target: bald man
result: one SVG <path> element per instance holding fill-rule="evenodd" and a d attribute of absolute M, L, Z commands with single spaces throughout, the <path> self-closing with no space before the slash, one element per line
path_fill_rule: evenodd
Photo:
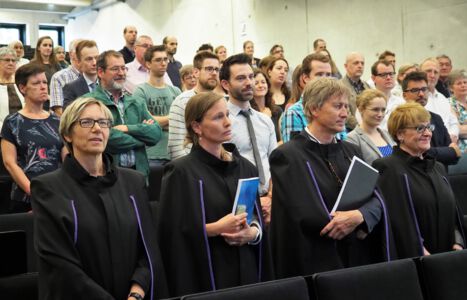
<path fill-rule="evenodd" d="M 357 125 L 357 121 L 355 117 L 356 111 L 356 97 L 362 92 L 366 89 L 370 88 L 368 84 L 360 79 L 364 71 L 365 60 L 363 54 L 356 52 L 351 52 L 346 56 L 346 60 L 344 66 L 346 70 L 346 75 L 340 80 L 351 90 L 351 97 L 349 98 L 349 102 L 350 114 L 347 119 L 346 123 L 346 127 L 351 130 Z"/>
<path fill-rule="evenodd" d="M 123 55 L 125 63 L 125 64 L 131 62 L 135 59 L 135 55 L 134 48 L 137 36 L 137 30 L 135 26 L 130 25 L 125 27 L 123 33 L 125 41 L 125 46 L 120 50 L 118 51 Z"/>

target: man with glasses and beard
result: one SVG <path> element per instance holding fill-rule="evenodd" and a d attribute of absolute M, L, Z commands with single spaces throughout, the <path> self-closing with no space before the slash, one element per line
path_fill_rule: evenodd
<path fill-rule="evenodd" d="M 97 69 L 99 80 L 99 84 L 94 91 L 84 96 L 94 98 L 104 103 L 111 110 L 113 117 L 113 126 L 110 131 L 110 135 L 106 150 L 108 152 L 114 156 L 114 161 L 119 166 L 135 169 L 141 172 L 148 178 L 149 172 L 149 168 L 148 159 L 146 153 L 146 146 L 155 146 L 161 138 L 161 129 L 157 122 L 150 115 L 144 102 L 140 101 L 129 95 L 124 91 L 127 69 L 124 62 L 123 56 L 120 52 L 109 50 L 99 55 L 97 62 Z"/>
<path fill-rule="evenodd" d="M 429 111 L 431 118 L 430 123 L 436 126 L 432 132 L 432 136 L 430 144 L 431 148 L 426 152 L 446 166 L 458 163 L 461 152 L 456 142 L 452 142 L 448 131 L 444 124 L 443 120 L 439 114 Z M 428 94 L 429 92 L 427 74 L 424 72 L 412 72 L 407 75 L 402 82 L 403 96 L 407 102 L 416 102 L 426 108 L 428 101 Z"/>
<path fill-rule="evenodd" d="M 191 144 L 185 144 L 186 131 L 185 120 L 185 107 L 190 98 L 196 94 L 203 92 L 213 91 L 219 83 L 219 77 L 220 63 L 217 55 L 208 51 L 201 51 L 196 54 L 193 60 L 194 69 L 193 74 L 198 80 L 196 86 L 191 90 L 186 91 L 180 94 L 172 103 L 169 113 L 169 129 L 168 148 L 169 154 L 172 160 L 188 154 L 191 150 Z"/>

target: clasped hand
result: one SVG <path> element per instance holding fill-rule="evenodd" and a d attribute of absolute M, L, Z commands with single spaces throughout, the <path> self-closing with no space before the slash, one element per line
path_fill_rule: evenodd
<path fill-rule="evenodd" d="M 352 210 L 350 211 L 337 211 L 331 214 L 332 219 L 322 230 L 320 233 L 321 236 L 327 236 L 331 238 L 336 240 L 340 240 L 355 230 L 356 227 L 361 224 L 364 220 L 363 216 L 359 210 Z"/>
<path fill-rule="evenodd" d="M 229 214 L 220 219 L 216 222 L 212 224 L 211 230 L 216 232 L 216 235 L 221 235 L 228 244 L 232 246 L 241 246 L 255 239 L 258 229 L 247 224 L 247 213 L 242 213 L 237 215 Z"/>

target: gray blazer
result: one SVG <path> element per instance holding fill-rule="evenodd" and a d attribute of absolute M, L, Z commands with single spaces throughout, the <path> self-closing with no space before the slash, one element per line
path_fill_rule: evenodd
<path fill-rule="evenodd" d="M 363 131 L 359 125 L 353 131 L 349 133 L 347 137 L 347 141 L 356 145 L 360 148 L 363 156 L 364 161 L 371 165 L 374 160 L 382 157 L 382 155 L 378 148 L 371 140 Z M 393 147 L 396 144 L 390 136 L 388 132 L 382 129 L 376 128 L 386 142 Z"/>

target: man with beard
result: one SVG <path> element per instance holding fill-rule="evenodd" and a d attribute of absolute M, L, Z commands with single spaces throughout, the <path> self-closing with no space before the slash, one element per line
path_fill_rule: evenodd
<path fill-rule="evenodd" d="M 191 90 L 186 91 L 180 94 L 173 102 L 170 108 L 169 115 L 169 127 L 168 148 L 169 154 L 172 160 L 188 154 L 191 150 L 191 144 L 185 144 L 186 131 L 185 120 L 185 107 L 190 98 L 196 94 L 203 92 L 213 91 L 218 86 L 220 65 L 217 55 L 208 51 L 201 51 L 194 56 L 193 63 L 193 74 L 198 80 L 196 86 Z"/>
<path fill-rule="evenodd" d="M 84 96 L 94 98 L 104 103 L 112 113 L 113 117 L 113 126 L 111 129 L 106 151 L 114 156 L 114 162 L 119 166 L 135 169 L 141 172 L 148 178 L 149 172 L 149 166 L 145 146 L 155 146 L 161 138 L 161 129 L 149 113 L 145 103 L 129 95 L 124 92 L 124 87 L 127 69 L 122 54 L 116 51 L 108 50 L 99 55 L 97 62 L 97 72 L 99 79 L 99 86 L 92 92 Z"/>
<path fill-rule="evenodd" d="M 250 102 L 253 98 L 255 82 L 253 70 L 250 64 L 251 58 L 245 54 L 237 54 L 226 59 L 223 63 L 221 71 L 219 75 L 222 87 L 228 92 L 229 97 L 229 101 L 227 105 L 229 111 L 232 124 L 232 141 L 236 146 L 241 155 L 246 158 L 258 168 L 260 183 L 259 191 L 261 198 L 261 202 L 263 209 L 263 216 L 267 224 L 270 222 L 271 191 L 269 164 L 269 156 L 273 150 L 277 147 L 277 143 L 274 126 L 271 118 L 251 108 Z"/>
<path fill-rule="evenodd" d="M 432 134 L 431 143 L 431 147 L 428 151 L 428 154 L 446 166 L 452 164 L 456 164 L 459 159 L 461 152 L 456 142 L 452 142 L 450 136 L 441 116 L 436 113 L 429 111 L 431 118 L 430 123 L 436 126 Z M 403 96 L 407 102 L 416 102 L 426 108 L 428 101 L 428 94 L 429 92 L 427 74 L 424 72 L 412 72 L 407 75 L 402 82 Z"/>
<path fill-rule="evenodd" d="M 175 60 L 174 56 L 177 52 L 178 42 L 176 37 L 167 36 L 163 38 L 163 43 L 166 48 L 167 54 L 169 61 L 167 67 L 167 72 L 174 86 L 177 86 L 180 90 L 182 87 L 181 80 L 179 71 L 183 65 L 179 61 Z"/>

